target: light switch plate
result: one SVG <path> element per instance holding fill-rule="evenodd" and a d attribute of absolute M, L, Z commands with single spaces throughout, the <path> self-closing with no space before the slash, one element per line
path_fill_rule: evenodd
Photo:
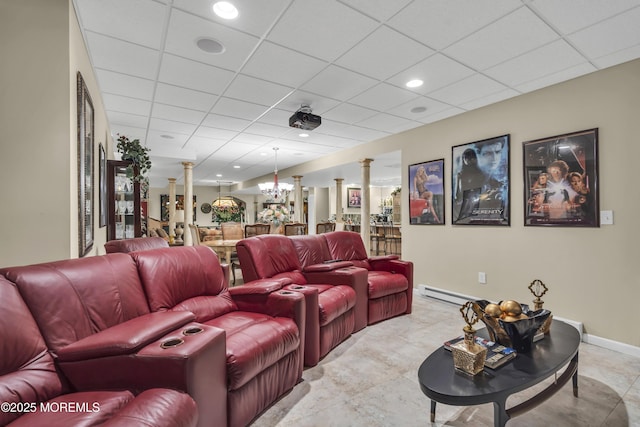
<path fill-rule="evenodd" d="M 601 211 L 600 214 L 600 224 L 603 225 L 611 225 L 614 223 L 613 220 L 613 211 L 609 210 L 605 210 L 607 211 Z"/>

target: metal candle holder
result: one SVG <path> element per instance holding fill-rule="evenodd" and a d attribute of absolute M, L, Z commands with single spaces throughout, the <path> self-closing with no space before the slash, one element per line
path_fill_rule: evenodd
<path fill-rule="evenodd" d="M 541 298 L 548 290 L 547 286 L 539 279 L 535 279 L 530 284 L 528 288 L 535 297 L 533 301 L 534 305 L 534 310 L 539 310 L 543 308 L 544 301 Z M 550 315 L 543 325 L 539 328 L 539 332 L 546 334 L 549 333 L 553 315 Z"/>

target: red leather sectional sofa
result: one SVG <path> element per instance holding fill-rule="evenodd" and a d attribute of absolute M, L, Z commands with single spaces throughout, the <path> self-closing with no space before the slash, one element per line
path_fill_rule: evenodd
<path fill-rule="evenodd" d="M 413 262 L 399 260 L 397 255 L 368 257 L 360 235 L 352 232 L 339 231 L 322 234 L 298 236 L 261 235 L 242 240 L 236 246 L 244 281 L 273 278 L 287 278 L 294 282 L 287 289 L 304 293 L 307 301 L 307 340 L 305 346 L 305 365 L 313 366 L 333 348 L 354 332 L 374 323 L 403 314 L 411 313 L 413 285 Z"/>
<path fill-rule="evenodd" d="M 107 255 L 1 269 L 0 279 L 0 403 L 9 404 L 0 410 L 0 425 L 19 426 L 205 426 L 246 426 L 302 379 L 303 364 L 312 366 L 353 332 L 384 319 L 411 312 L 413 264 L 395 256 L 368 257 L 359 234 L 345 231 L 306 236 L 261 235 L 240 241 L 237 247 L 246 285 L 228 289 L 228 266 L 221 266 L 215 253 L 205 246 L 169 248 L 152 240 L 131 239 L 112 245 Z"/>
<path fill-rule="evenodd" d="M 57 425 L 201 426 L 245 426 L 301 379 L 305 336 L 305 303 L 302 294 L 281 290 L 292 282 L 288 279 L 259 281 L 228 290 L 228 270 L 223 269 L 213 251 L 204 246 L 156 249 L 126 254 L 120 253 L 3 269 L 0 284 L 0 402 L 12 402 L 16 409 L 28 409 L 43 402 L 64 401 L 77 405 L 98 403 L 100 411 L 75 413 L 69 411 L 28 413 L 0 412 L 0 425 L 22 426 Z"/>

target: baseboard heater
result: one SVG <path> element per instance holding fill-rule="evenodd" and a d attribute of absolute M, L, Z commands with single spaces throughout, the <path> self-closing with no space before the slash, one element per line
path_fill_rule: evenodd
<path fill-rule="evenodd" d="M 442 289 L 436 288 L 422 284 L 419 284 L 417 290 L 419 295 L 440 300 L 458 305 L 461 305 L 470 300 L 484 299 L 484 298 L 466 295 Z M 565 323 L 569 324 L 578 330 L 582 342 L 583 338 L 583 323 L 578 321 L 562 318 L 554 315 L 554 319 L 565 322 Z M 527 302 L 531 307 L 533 303 Z"/>

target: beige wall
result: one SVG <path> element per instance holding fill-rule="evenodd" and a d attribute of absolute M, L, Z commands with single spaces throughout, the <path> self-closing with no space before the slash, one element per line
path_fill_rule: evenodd
<path fill-rule="evenodd" d="M 78 256 L 76 100 L 76 71 L 81 70 L 92 96 L 96 117 L 96 160 L 98 141 L 104 141 L 107 130 L 102 104 L 77 24 L 73 8 L 68 0 L 3 1 L 0 16 L 0 32 L 2 63 L 0 70 L 1 99 L 0 106 L 0 172 L 2 207 L 0 211 L 0 266 L 23 264 L 61 259 Z M 105 242 L 106 228 L 99 229 L 96 218 L 93 255 Z M 98 208 L 97 193 L 94 208 Z"/>
<path fill-rule="evenodd" d="M 425 226 L 409 225 L 405 210 L 403 217 L 403 255 L 415 262 L 415 285 L 422 284 L 492 300 L 512 299 L 531 304 L 532 297 L 527 288 L 532 279 L 540 279 L 551 289 L 544 298 L 546 307 L 558 316 L 584 322 L 586 333 L 640 347 L 640 311 L 636 308 L 640 297 L 640 273 L 633 267 L 638 258 L 640 196 L 636 166 L 640 157 L 637 122 L 640 115 L 640 60 L 596 73 L 384 139 L 380 143 L 402 149 L 403 171 L 413 162 L 445 158 L 446 173 L 451 174 L 451 146 L 509 133 L 511 137 L 511 227 L 464 226 L 452 227 L 451 219 L 450 187 L 446 187 L 446 226 Z M 601 210 L 613 210 L 615 224 L 593 228 L 523 227 L 523 200 L 522 141 L 599 127 L 599 189 Z M 477 278 L 480 271 L 487 273 L 487 284 L 479 285 Z M 403 187 L 408 188 L 407 176 L 403 176 Z"/>

